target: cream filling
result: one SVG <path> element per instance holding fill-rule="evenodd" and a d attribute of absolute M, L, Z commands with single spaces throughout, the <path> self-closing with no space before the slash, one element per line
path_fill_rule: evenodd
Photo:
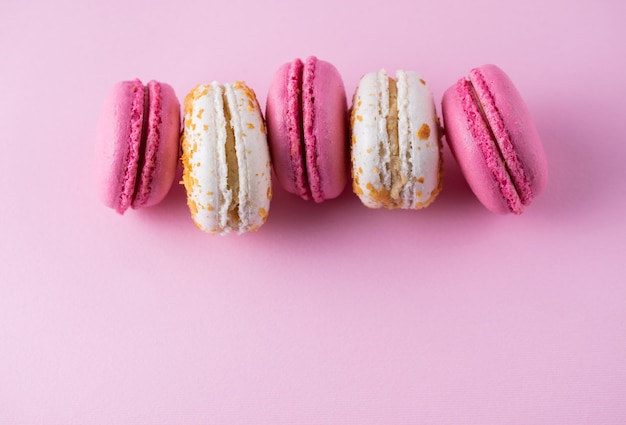
<path fill-rule="evenodd" d="M 228 228 L 237 229 L 239 225 L 239 169 L 237 157 L 236 140 L 233 123 L 236 119 L 232 116 L 236 114 L 236 104 L 232 99 L 232 88 L 229 94 L 229 86 L 224 85 L 222 95 L 223 110 L 225 125 L 225 140 L 224 147 L 227 166 L 226 181 L 226 185 L 227 189 L 230 193 L 230 202 L 226 206 Z"/>
<path fill-rule="evenodd" d="M 399 199 L 401 191 L 405 182 L 401 173 L 401 162 L 398 129 L 398 94 L 396 82 L 393 78 L 388 78 L 389 96 L 389 112 L 386 121 L 390 156 L 389 161 L 389 169 L 391 176 L 391 183 L 389 187 L 390 196 L 395 203 Z"/>

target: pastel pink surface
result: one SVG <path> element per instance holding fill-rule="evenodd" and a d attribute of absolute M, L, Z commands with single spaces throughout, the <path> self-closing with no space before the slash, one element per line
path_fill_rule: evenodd
<path fill-rule="evenodd" d="M 485 206 L 492 211 L 500 213 L 514 212 L 521 213 L 524 205 L 529 205 L 533 198 L 540 194 L 546 185 L 548 172 L 546 159 L 542 143 L 530 114 L 522 98 L 508 76 L 496 66 L 486 65 L 470 71 L 470 81 L 462 79 L 443 94 L 442 109 L 447 142 L 472 190 Z M 501 147 L 496 146 L 493 136 L 504 141 Z M 476 100 L 480 100 L 481 106 L 476 105 Z M 483 113 L 487 120 L 483 120 Z"/>
<path fill-rule="evenodd" d="M 160 202 L 168 192 L 174 179 L 178 154 L 178 142 L 180 123 L 180 105 L 173 90 L 169 85 L 150 81 L 146 87 L 138 80 L 121 82 L 113 86 L 106 97 L 100 115 L 95 146 L 95 171 L 96 185 L 100 198 L 105 205 L 123 214 L 128 207 L 137 208 L 154 205 Z M 145 99 L 149 99 L 149 104 L 144 105 Z"/>
<path fill-rule="evenodd" d="M 624 80 L 626 61 L 620 41 L 626 39 L 623 0 L 430 1 L 319 0 L 313 4 L 282 0 L 272 2 L 184 0 L 84 2 L 80 0 L 28 2 L 4 1 L 0 7 L 1 140 L 0 177 L 2 236 L 0 240 L 0 425 L 318 425 L 322 424 L 397 425 L 624 425 L 626 416 L 626 286 L 624 268 L 626 234 Z M 163 202 L 119 217 L 101 204 L 93 184 L 93 140 L 102 103 L 112 83 L 135 75 L 169 83 L 181 97 L 200 82 L 245 80 L 264 105 L 273 74 L 282 63 L 310 51 L 338 68 L 350 97 L 365 71 L 415 69 L 426 79 L 438 105 L 445 90 L 476 64 L 495 63 L 507 72 L 523 95 L 544 145 L 550 169 L 549 184 L 521 216 L 491 214 L 472 193 L 445 142 L 442 192 L 429 208 L 419 211 L 379 211 L 366 209 L 348 188 L 331 203 L 302 202 L 277 187 L 268 220 L 260 231 L 236 237 L 212 238 L 194 227 L 178 175 Z"/>
<path fill-rule="evenodd" d="M 348 176 L 347 147 L 347 104 L 342 79 L 335 67 L 327 62 L 318 60 L 314 57 L 309 57 L 304 64 L 298 59 L 281 67 L 274 76 L 267 97 L 266 116 L 273 166 L 280 184 L 288 191 L 307 199 L 311 197 L 318 202 L 328 199 L 336 198 L 344 189 Z"/>

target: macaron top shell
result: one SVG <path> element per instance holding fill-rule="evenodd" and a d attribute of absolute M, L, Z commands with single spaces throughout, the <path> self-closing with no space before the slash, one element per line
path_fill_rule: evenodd
<path fill-rule="evenodd" d="M 541 140 L 526 105 L 510 79 L 502 70 L 494 65 L 485 65 L 471 71 L 468 78 L 461 79 L 444 93 L 442 105 L 447 141 L 470 187 L 482 203 L 492 212 L 520 214 L 545 187 L 547 182 L 547 163 Z"/>
<path fill-rule="evenodd" d="M 168 192 L 174 179 L 178 153 L 178 140 L 180 125 L 180 107 L 174 91 L 169 85 L 152 81 L 145 86 L 138 80 L 119 82 L 111 88 L 105 100 L 99 119 L 95 150 L 95 171 L 98 194 L 104 204 L 122 214 L 130 207 L 135 208 L 154 205 L 161 201 Z"/>
<path fill-rule="evenodd" d="M 114 209 L 121 214 L 130 206 L 130 197 L 135 185 L 136 174 L 139 152 L 139 142 L 143 119 L 144 109 L 144 88 L 139 80 L 121 82 L 114 85 L 108 93 L 100 114 L 96 139 L 95 152 L 95 168 L 97 188 L 100 198 L 105 205 Z"/>
<path fill-rule="evenodd" d="M 343 82 L 336 68 L 331 64 L 310 56 L 304 63 L 297 59 L 280 67 L 273 78 L 267 98 L 266 116 L 268 127 L 268 134 L 273 163 L 277 178 L 284 189 L 305 199 L 313 199 L 318 202 L 337 197 L 344 189 L 348 176 L 347 143 L 347 104 Z"/>
<path fill-rule="evenodd" d="M 297 59 L 290 63 L 285 64 L 278 69 L 274 76 L 267 96 L 266 117 L 272 161 L 277 178 L 284 189 L 305 199 L 310 199 L 311 195 L 307 180 L 303 140 L 302 103 L 302 74 L 304 66 L 301 60 Z"/>

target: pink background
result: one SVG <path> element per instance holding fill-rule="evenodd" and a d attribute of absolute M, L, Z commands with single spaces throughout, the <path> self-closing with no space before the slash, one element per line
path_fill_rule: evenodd
<path fill-rule="evenodd" d="M 294 1 L 109 1 L 92 4 L 72 0 L 29 2 L 4 0 L 0 8 L 0 132 L 1 136 L 0 175 L 2 235 L 0 239 L 0 424 L 480 424 L 626 424 L 626 199 L 625 6 L 621 0 L 429 1 L 318 0 L 307 5 Z M 301 201 L 277 188 L 267 224 L 257 234 L 213 238 L 197 230 L 190 219 L 181 185 L 176 186 L 162 205 L 120 216 L 98 204 L 92 180 L 94 126 L 106 91 L 115 81 L 137 77 L 170 82 L 181 99 L 197 83 L 243 79 L 256 90 L 262 105 L 273 73 L 285 61 L 314 54 L 335 64 L 344 78 L 349 99 L 361 75 L 381 68 L 417 70 L 428 81 L 439 104 L 443 91 L 474 66 L 491 61 L 507 71 L 525 97 L 545 143 L 551 173 L 547 190 L 523 216 L 494 216 L 471 195 L 446 147 L 444 190 L 436 202 L 423 212 L 366 210 L 348 189 L 338 200 L 318 205 Z"/>

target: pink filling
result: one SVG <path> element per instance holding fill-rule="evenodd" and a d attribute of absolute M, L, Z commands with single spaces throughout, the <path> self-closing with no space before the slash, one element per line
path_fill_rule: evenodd
<path fill-rule="evenodd" d="M 133 81 L 132 89 L 132 95 L 131 112 L 129 125 L 130 127 L 129 132 L 128 149 L 124 159 L 125 167 L 123 174 L 122 189 L 117 210 L 121 215 L 130 206 L 135 191 L 140 154 L 141 136 L 144 117 L 144 87 L 140 80 L 137 79 Z"/>
<path fill-rule="evenodd" d="M 324 196 L 322 190 L 320 173 L 317 164 L 317 140 L 315 132 L 315 97 L 313 89 L 314 85 L 315 71 L 317 60 L 316 56 L 307 58 L 303 73 L 302 94 L 303 126 L 303 132 L 306 157 L 306 170 L 308 179 L 309 189 L 313 198 L 316 202 L 320 202 L 324 201 Z"/>
<path fill-rule="evenodd" d="M 301 60 L 297 59 L 292 62 L 288 72 L 287 93 L 287 118 L 289 142 L 291 164 L 295 182 L 295 189 L 297 194 L 304 199 L 310 199 L 311 196 L 306 178 L 305 163 L 303 158 L 302 145 L 302 132 L 301 109 L 302 100 L 301 85 L 303 70 L 303 64 Z"/>
<path fill-rule="evenodd" d="M 478 144 L 487 165 L 498 185 L 503 196 L 512 212 L 518 214 L 522 212 L 523 207 L 514 185 L 504 163 L 503 159 L 493 138 L 492 133 L 475 96 L 474 90 L 471 82 L 463 78 L 457 84 L 456 89 L 461 101 L 468 122 L 471 135 Z"/>
<path fill-rule="evenodd" d="M 494 97 L 489 88 L 482 73 L 477 69 L 473 69 L 470 73 L 470 80 L 482 106 L 484 114 L 489 124 L 491 131 L 495 137 L 501 155 L 507 168 L 516 190 L 521 200 L 522 204 L 528 205 L 533 198 L 532 191 L 521 161 L 514 147 L 509 133 L 505 127 L 504 121 L 496 105 Z"/>
<path fill-rule="evenodd" d="M 151 193 L 153 176 L 156 168 L 161 126 L 162 122 L 161 111 L 161 87 L 159 83 L 155 81 L 150 81 L 146 88 L 148 96 L 144 109 L 149 112 L 144 115 L 144 123 L 141 137 L 140 152 L 141 161 L 138 172 L 139 177 L 136 185 L 134 198 L 132 202 L 132 208 L 138 208 L 146 204 Z"/>

